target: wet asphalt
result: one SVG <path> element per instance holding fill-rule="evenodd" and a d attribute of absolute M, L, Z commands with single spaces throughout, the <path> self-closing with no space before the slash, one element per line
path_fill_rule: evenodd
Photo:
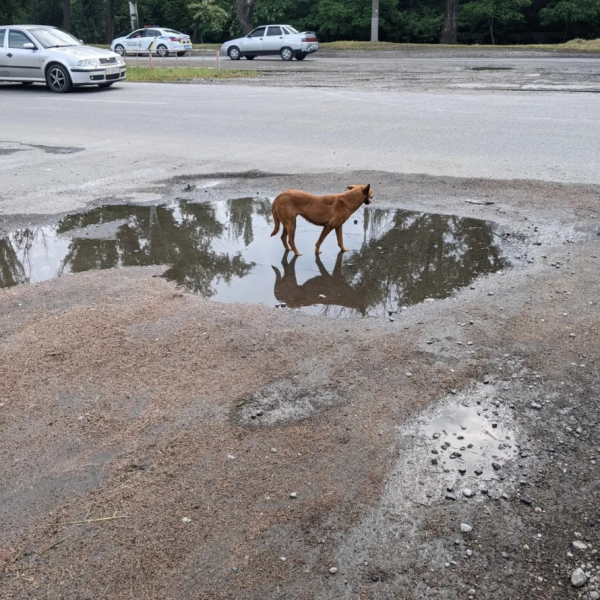
<path fill-rule="evenodd" d="M 44 86 L 1 85 L 3 110 L 0 119 L 0 150 L 22 150 L 4 155 L 0 167 L 0 209 L 6 213 L 53 213 L 74 209 L 100 197 L 137 197 L 140 188 L 149 187 L 158 179 L 178 174 L 199 174 L 256 170 L 286 174 L 335 170 L 340 173 L 363 169 L 376 169 L 388 172 L 497 179 L 529 179 L 574 183 L 597 183 L 600 179 L 597 167 L 600 162 L 600 120 L 597 94 L 564 92 L 455 90 L 419 91 L 411 90 L 373 91 L 368 80 L 350 88 L 304 87 L 274 87 L 263 81 L 260 85 L 237 83 L 195 85 L 122 83 L 107 90 L 86 87 L 66 96 L 53 95 Z M 470 71 L 484 77 L 504 77 L 505 71 Z M 53 146 L 64 150 L 58 156 L 34 146 Z M 315 84 L 326 86 L 326 72 Z M 557 61 L 552 68 L 560 70 L 563 63 Z M 81 150 L 67 155 L 65 148 Z"/>

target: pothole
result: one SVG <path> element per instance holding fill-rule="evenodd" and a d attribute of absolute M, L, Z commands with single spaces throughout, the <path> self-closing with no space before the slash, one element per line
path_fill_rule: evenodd
<path fill-rule="evenodd" d="M 476 71 L 506 71 L 513 70 L 513 67 L 495 66 L 479 66 L 475 67 L 471 67 L 471 70 Z"/>
<path fill-rule="evenodd" d="M 340 404 L 344 401 L 344 395 L 340 389 L 329 384 L 313 385 L 299 383 L 290 379 L 280 379 L 272 382 L 250 394 L 241 398 L 232 415 L 232 420 L 239 425 L 250 427 L 272 426 L 288 422 L 300 421 L 308 418 L 320 410 Z"/>
<path fill-rule="evenodd" d="M 513 240 L 492 223 L 476 219 L 391 209 L 371 208 L 358 211 L 344 224 L 344 242 L 351 252 L 339 253 L 334 233 L 322 245 L 323 255 L 315 256 L 313 248 L 321 230 L 299 218 L 295 242 L 304 256 L 297 257 L 285 252 L 279 238 L 270 236 L 273 228 L 270 199 L 240 198 L 224 202 L 194 203 L 181 199 L 162 205 L 105 205 L 82 213 L 69 215 L 50 225 L 15 229 L 0 239 L 0 287 L 43 281 L 68 273 L 131 266 L 170 265 L 164 276 L 206 297 L 223 302 L 263 303 L 272 306 L 337 317 L 386 315 L 429 298 L 444 298 L 481 276 L 509 267 Z"/>

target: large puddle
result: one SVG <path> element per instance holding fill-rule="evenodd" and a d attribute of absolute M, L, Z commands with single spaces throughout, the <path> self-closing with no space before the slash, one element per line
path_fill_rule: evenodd
<path fill-rule="evenodd" d="M 351 251 L 343 254 L 338 252 L 335 235 L 331 234 L 324 243 L 320 257 L 315 257 L 313 248 L 321 230 L 299 218 L 295 242 L 303 256 L 296 258 L 291 253 L 285 254 L 279 237 L 269 237 L 273 227 L 270 200 L 243 198 L 217 203 L 193 203 L 181 200 L 161 205 L 111 205 L 64 217 L 54 225 L 17 229 L 0 239 L 0 287 L 42 281 L 72 272 L 133 266 L 170 264 L 165 276 L 201 295 L 223 302 L 265 303 L 333 316 L 385 315 L 428 298 L 443 298 L 482 275 L 505 268 L 509 264 L 504 238 L 492 223 L 469 218 L 366 207 L 356 212 L 344 226 L 344 243 Z"/>

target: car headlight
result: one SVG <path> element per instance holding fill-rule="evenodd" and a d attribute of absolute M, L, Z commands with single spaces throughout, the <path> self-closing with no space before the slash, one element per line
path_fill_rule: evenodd
<path fill-rule="evenodd" d="M 123 65 L 125 64 L 125 60 L 121 56 L 117 56 L 117 64 L 119 65 Z"/>
<path fill-rule="evenodd" d="M 83 66 L 94 67 L 99 66 L 99 61 L 96 59 L 84 59 L 86 60 L 81 60 L 78 62 L 78 66 Z"/>

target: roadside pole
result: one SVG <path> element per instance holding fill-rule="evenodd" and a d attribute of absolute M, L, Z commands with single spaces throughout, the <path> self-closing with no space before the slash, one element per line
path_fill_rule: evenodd
<path fill-rule="evenodd" d="M 371 41 L 378 41 L 379 17 L 379 0 L 372 0 L 372 8 L 371 31 Z"/>

